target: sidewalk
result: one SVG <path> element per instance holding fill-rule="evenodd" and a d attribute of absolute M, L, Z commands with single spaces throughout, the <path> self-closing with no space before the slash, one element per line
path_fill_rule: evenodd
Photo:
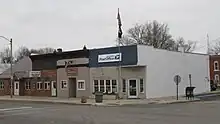
<path fill-rule="evenodd" d="M 154 99 L 132 99 L 114 100 L 103 100 L 103 103 L 95 103 L 95 99 L 87 99 L 87 103 L 81 103 L 81 102 L 80 98 L 66 98 L 48 97 L 43 97 L 25 96 L 13 96 L 13 98 L 10 98 L 10 96 L 0 96 L 0 101 L 12 101 L 27 102 L 48 103 L 63 104 L 80 105 L 86 105 L 103 106 L 112 106 L 129 105 L 139 105 L 156 104 L 168 104 L 183 103 L 199 101 L 199 99 L 190 100 L 186 100 L 184 97 L 180 97 L 179 100 L 176 100 L 175 97 L 170 97 Z"/>

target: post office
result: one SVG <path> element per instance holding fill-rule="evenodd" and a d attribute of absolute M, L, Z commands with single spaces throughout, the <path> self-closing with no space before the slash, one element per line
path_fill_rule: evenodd
<path fill-rule="evenodd" d="M 176 96 L 176 85 L 173 79 L 175 75 L 179 75 L 181 77 L 181 81 L 178 86 L 179 91 L 179 95 L 185 95 L 185 89 L 189 84 L 189 75 L 191 75 L 191 80 L 192 86 L 196 87 L 195 89 L 195 93 L 199 93 L 209 91 L 210 89 L 209 83 L 207 79 L 209 79 L 209 56 L 205 54 L 199 54 L 179 52 L 169 51 L 160 49 L 156 49 L 152 47 L 143 45 L 132 45 L 130 46 L 121 46 L 120 49 L 117 47 L 111 47 L 107 48 L 95 49 L 90 50 L 90 63 L 89 61 L 90 71 L 91 93 L 98 91 L 102 91 L 105 95 L 110 97 L 116 95 L 116 94 L 120 97 L 125 99 L 130 98 L 152 98 L 172 96 Z"/>

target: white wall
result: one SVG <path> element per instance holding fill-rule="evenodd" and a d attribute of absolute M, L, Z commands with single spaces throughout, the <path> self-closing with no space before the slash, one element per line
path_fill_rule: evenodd
<path fill-rule="evenodd" d="M 192 85 L 196 87 L 195 89 L 195 93 L 199 93 L 208 91 L 210 90 L 210 86 L 206 79 L 207 76 L 209 79 L 209 56 L 207 55 L 195 54 L 176 52 L 168 51 L 167 50 L 155 49 L 153 47 L 138 45 L 138 65 L 145 65 L 147 66 L 146 71 L 146 92 L 147 98 L 163 97 L 170 96 L 175 96 L 176 94 L 176 86 L 173 80 L 174 75 L 178 74 L 179 75 L 180 75 L 182 79 L 179 85 L 179 94 L 184 96 L 185 92 L 185 87 L 189 86 L 189 80 L 188 75 L 191 74 L 192 76 Z"/>

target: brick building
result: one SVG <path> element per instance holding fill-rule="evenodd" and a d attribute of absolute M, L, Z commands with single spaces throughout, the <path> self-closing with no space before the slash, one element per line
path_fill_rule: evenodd
<path fill-rule="evenodd" d="M 32 63 L 30 58 L 29 57 L 25 57 L 19 61 L 15 64 L 14 64 L 12 68 L 13 70 L 13 85 L 12 83 L 13 91 L 13 95 L 23 95 L 25 94 L 24 90 L 25 84 L 25 82 L 29 76 L 29 73 L 32 69 Z M 0 75 L 0 95 L 10 95 L 10 81 L 11 73 L 10 68 L 6 70 L 1 74 Z"/>
<path fill-rule="evenodd" d="M 219 75 L 220 77 L 220 69 L 219 71 L 220 67 L 219 69 L 220 59 L 220 55 L 211 55 L 210 58 L 210 63 L 209 61 L 210 65 L 210 80 L 212 87 L 214 83 L 215 87 L 220 88 L 220 80 L 219 82 L 220 78 Z"/>

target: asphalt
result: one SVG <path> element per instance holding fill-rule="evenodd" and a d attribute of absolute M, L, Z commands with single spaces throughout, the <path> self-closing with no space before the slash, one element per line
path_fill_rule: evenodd
<path fill-rule="evenodd" d="M 190 103 L 176 104 L 152 105 L 134 106 L 112 107 L 90 106 L 67 105 L 57 104 L 32 103 L 12 102 L 6 102 L 0 101 L 0 124 L 147 124 L 169 124 L 173 123 L 180 124 L 206 124 L 211 122 L 213 124 L 219 124 L 220 106 L 220 100 L 213 100 L 215 101 L 210 101 Z"/>

